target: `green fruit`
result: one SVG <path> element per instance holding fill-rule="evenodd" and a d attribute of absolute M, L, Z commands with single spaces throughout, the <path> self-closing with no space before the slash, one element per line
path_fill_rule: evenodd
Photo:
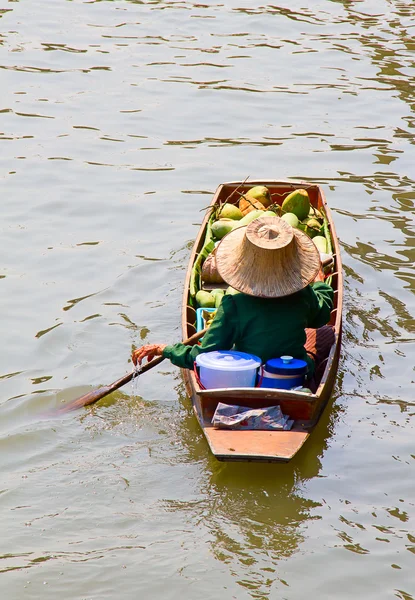
<path fill-rule="evenodd" d="M 289 213 L 285 213 L 281 218 L 294 228 L 298 228 L 299 222 L 299 220 L 297 216 L 293 213 L 287 212 Z"/>
<path fill-rule="evenodd" d="M 218 308 L 221 302 L 224 295 L 224 293 L 222 289 L 220 293 L 215 294 L 214 298 L 215 302 L 215 308 Z"/>
<path fill-rule="evenodd" d="M 255 186 L 249 190 L 246 194 L 247 197 L 253 198 L 257 200 L 262 203 L 267 208 L 272 202 L 269 190 L 264 186 Z"/>
<path fill-rule="evenodd" d="M 282 204 L 282 209 L 283 213 L 294 213 L 300 221 L 304 220 L 308 215 L 310 208 L 310 202 L 307 191 L 303 189 L 298 189 L 290 193 L 285 199 Z"/>
<path fill-rule="evenodd" d="M 229 295 L 233 295 L 239 293 L 239 291 L 230 286 L 226 289 L 226 294 Z"/>
<path fill-rule="evenodd" d="M 274 212 L 269 210 L 265 211 L 264 211 L 261 216 L 268 217 L 275 217 L 278 215 Z"/>
<path fill-rule="evenodd" d="M 225 294 L 225 290 L 221 288 L 215 288 L 210 291 L 211 295 L 215 296 L 217 295 L 221 295 Z"/>
<path fill-rule="evenodd" d="M 240 221 L 236 221 L 232 219 L 220 219 L 212 224 L 212 233 L 216 239 L 220 240 L 228 233 L 233 229 L 234 225 L 240 223 Z"/>
<path fill-rule="evenodd" d="M 327 241 L 325 237 L 318 235 L 313 237 L 313 241 L 315 244 L 320 253 L 322 253 L 326 254 L 327 252 Z"/>
<path fill-rule="evenodd" d="M 239 227 L 247 225 L 254 220 L 259 217 L 264 216 L 264 211 L 262 210 L 253 210 L 248 213 L 239 221 L 238 221 L 236 226 Z"/>
<path fill-rule="evenodd" d="M 314 218 L 307 218 L 301 223 L 305 226 L 304 227 L 303 231 L 311 238 L 313 238 L 321 234 L 322 226 L 318 220 Z"/>
<path fill-rule="evenodd" d="M 227 203 L 224 203 L 218 212 L 218 218 L 222 219 L 224 218 L 228 218 L 234 220 L 238 220 L 242 219 L 243 215 L 239 208 L 235 205 Z"/>
<path fill-rule="evenodd" d="M 218 308 L 225 293 L 225 290 L 220 288 L 218 288 L 211 290 L 210 294 L 214 297 L 215 303 L 215 308 Z"/>
<path fill-rule="evenodd" d="M 320 211 L 312 206 L 310 206 L 310 208 L 308 216 L 312 218 L 315 218 L 323 220 L 323 216 Z"/>
<path fill-rule="evenodd" d="M 214 308 L 215 306 L 215 300 L 214 296 L 210 293 L 204 290 L 199 290 L 196 295 L 196 301 L 201 308 Z"/>

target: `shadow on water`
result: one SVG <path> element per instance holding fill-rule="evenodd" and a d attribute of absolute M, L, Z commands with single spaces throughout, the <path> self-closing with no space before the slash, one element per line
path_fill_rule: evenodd
<path fill-rule="evenodd" d="M 201 492 L 206 501 L 192 505 L 199 525 L 207 528 L 211 536 L 210 548 L 215 559 L 226 565 L 238 583 L 254 598 L 270 598 L 271 588 L 287 585 L 278 575 L 280 561 L 301 550 L 307 525 L 312 520 L 319 518 L 312 513 L 320 504 L 307 497 L 306 482 L 320 476 L 323 454 L 329 444 L 342 409 L 333 398 L 324 412 L 317 427 L 303 449 L 290 463 L 231 463 L 219 462 L 210 454 L 207 443 L 194 415 L 191 402 L 184 392 L 183 385 L 176 387 L 181 407 L 181 419 L 176 431 L 184 450 L 184 461 L 202 463 L 204 475 L 200 480 Z M 183 506 L 176 505 L 175 510 L 189 510 L 186 502 Z"/>

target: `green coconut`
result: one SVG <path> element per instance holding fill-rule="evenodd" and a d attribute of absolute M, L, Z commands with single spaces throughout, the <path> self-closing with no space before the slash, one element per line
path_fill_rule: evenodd
<path fill-rule="evenodd" d="M 220 295 L 221 295 L 225 294 L 225 290 L 222 288 L 215 288 L 210 291 L 210 292 L 213 296 Z"/>
<path fill-rule="evenodd" d="M 320 235 L 318 235 L 313 237 L 313 241 L 320 253 L 326 254 L 327 252 L 327 241 L 325 237 Z"/>
<path fill-rule="evenodd" d="M 317 219 L 313 218 L 307 218 L 301 222 L 302 227 L 300 227 L 310 238 L 314 238 L 315 236 L 319 236 L 322 232 L 322 225 Z"/>
<path fill-rule="evenodd" d="M 253 210 L 245 215 L 242 219 L 238 221 L 236 226 L 238 227 L 247 225 L 254 220 L 265 215 L 265 211 L 261 210 Z"/>
<path fill-rule="evenodd" d="M 290 193 L 284 200 L 282 204 L 282 209 L 283 213 L 294 213 L 300 221 L 304 220 L 308 215 L 310 208 L 310 202 L 308 194 L 306 190 L 302 189 L 297 189 Z"/>
<path fill-rule="evenodd" d="M 217 240 L 220 240 L 228 233 L 234 228 L 235 224 L 240 223 L 240 221 L 236 221 L 233 219 L 226 218 L 228 219 L 220 219 L 212 224 L 212 233 Z"/>
<path fill-rule="evenodd" d="M 196 295 L 196 301 L 198 305 L 202 308 L 215 308 L 215 298 L 210 292 L 203 290 L 199 290 Z"/>
<path fill-rule="evenodd" d="M 249 197 L 257 200 L 261 202 L 264 206 L 266 208 L 272 203 L 271 196 L 269 191 L 267 187 L 263 186 L 255 186 L 249 190 L 245 195 Z"/>
<path fill-rule="evenodd" d="M 242 219 L 243 215 L 239 208 L 235 205 L 228 203 L 224 203 L 218 211 L 217 217 L 221 219 L 224 218 L 228 218 L 234 220 L 238 220 Z"/>
<path fill-rule="evenodd" d="M 284 214 L 281 218 L 294 228 L 298 228 L 299 222 L 299 220 L 297 216 L 293 213 L 288 212 Z"/>
<path fill-rule="evenodd" d="M 308 216 L 323 220 L 323 216 L 319 210 L 311 205 L 310 204 L 310 208 Z"/>
<path fill-rule="evenodd" d="M 217 288 L 212 290 L 211 289 L 210 294 L 214 297 L 215 301 L 215 308 L 218 308 L 220 304 L 225 293 L 225 290 L 221 288 Z"/>

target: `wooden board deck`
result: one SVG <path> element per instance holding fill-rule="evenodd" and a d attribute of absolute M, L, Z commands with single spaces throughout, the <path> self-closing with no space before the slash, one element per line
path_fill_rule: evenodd
<path fill-rule="evenodd" d="M 212 427 L 205 427 L 204 432 L 210 448 L 212 452 L 218 460 L 235 461 L 263 461 L 288 462 L 300 449 L 308 438 L 309 432 L 293 430 L 287 431 L 249 431 L 227 430 L 216 429 Z"/>

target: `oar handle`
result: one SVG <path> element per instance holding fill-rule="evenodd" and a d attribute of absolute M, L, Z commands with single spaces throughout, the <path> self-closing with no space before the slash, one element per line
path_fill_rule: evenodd
<path fill-rule="evenodd" d="M 59 414 L 71 411 L 94 403 L 131 381 L 135 374 L 134 370 L 133 372 L 127 374 L 111 384 L 91 391 L 84 395 L 74 400 L 64 407 L 58 409 Z M 163 355 L 155 358 L 141 367 L 140 374 L 141 374 L 160 364 L 164 359 Z M 183 342 L 186 345 L 193 345 L 206 333 L 207 328 L 195 333 Z"/>

